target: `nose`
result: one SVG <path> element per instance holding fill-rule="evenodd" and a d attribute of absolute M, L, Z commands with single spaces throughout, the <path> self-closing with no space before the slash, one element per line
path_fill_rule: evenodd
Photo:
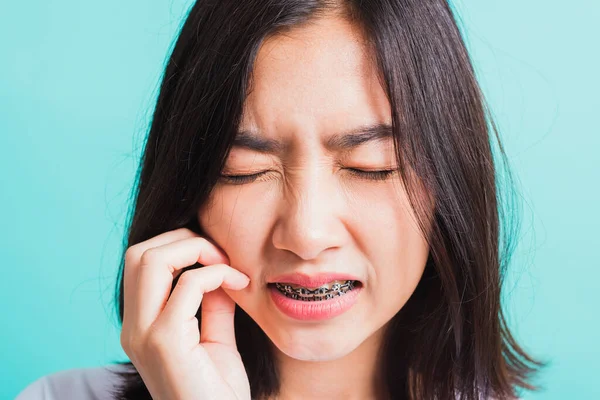
<path fill-rule="evenodd" d="M 347 238 L 343 212 L 344 208 L 340 190 L 329 172 L 325 172 L 326 168 L 314 167 L 311 171 L 305 170 L 293 177 L 287 178 L 281 204 L 279 215 L 274 229 L 272 238 L 274 246 L 279 249 L 288 250 L 304 260 L 314 259 L 327 250 L 341 247 Z"/>

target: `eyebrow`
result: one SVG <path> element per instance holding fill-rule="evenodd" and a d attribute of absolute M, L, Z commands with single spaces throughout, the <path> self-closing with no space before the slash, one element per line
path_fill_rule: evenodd
<path fill-rule="evenodd" d="M 331 151 L 348 151 L 368 142 L 378 141 L 382 141 L 393 137 L 392 125 L 383 123 L 365 125 L 332 135 L 325 140 L 325 147 Z M 260 137 L 256 132 L 247 130 L 241 130 L 237 134 L 233 142 L 233 146 L 247 149 L 263 153 L 274 154 L 281 154 L 287 150 L 288 144 L 272 139 Z"/>

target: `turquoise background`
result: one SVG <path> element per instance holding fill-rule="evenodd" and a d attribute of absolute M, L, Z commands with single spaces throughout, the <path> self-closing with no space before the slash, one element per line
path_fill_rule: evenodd
<path fill-rule="evenodd" d="M 0 398 L 9 400 L 36 378 L 61 370 L 102 365 L 126 357 L 119 346 L 119 332 L 111 298 L 123 231 L 127 197 L 149 120 L 165 58 L 189 1 L 116 1 L 89 2 L 64 0 L 60 1 L 4 1 L 0 7 L 0 197 L 2 277 L 0 281 L 2 380 Z M 533 0 L 464 0 L 454 2 L 483 88 L 493 110 L 519 183 L 524 205 L 522 231 L 506 292 L 510 323 L 522 344 L 535 355 L 551 359 L 552 363 L 538 381 L 546 387 L 544 393 L 524 394 L 523 399 L 600 399 L 600 390 L 597 381 L 599 352 L 598 292 L 600 277 L 600 263 L 592 250 L 598 246 L 600 190 L 598 110 L 600 87 L 599 29 L 600 3 L 596 0 L 551 1 Z"/>

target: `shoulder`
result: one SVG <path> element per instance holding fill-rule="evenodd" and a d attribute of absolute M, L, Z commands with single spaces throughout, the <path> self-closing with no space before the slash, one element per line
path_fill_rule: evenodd
<path fill-rule="evenodd" d="M 126 366 L 118 364 L 104 365 L 106 366 L 72 369 L 59 371 L 39 378 L 31 383 L 20 392 L 15 400 L 56 400 L 68 398 L 86 400 L 112 400 L 114 392 L 119 382 L 118 376 L 115 372 L 125 371 Z"/>

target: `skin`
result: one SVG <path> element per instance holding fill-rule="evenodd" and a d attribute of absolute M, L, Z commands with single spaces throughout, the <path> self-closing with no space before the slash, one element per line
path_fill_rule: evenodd
<path fill-rule="evenodd" d="M 348 152 L 328 151 L 323 143 L 330 135 L 368 124 L 391 123 L 391 108 L 371 62 L 360 30 L 344 20 L 328 17 L 265 40 L 254 65 L 253 89 L 246 101 L 240 129 L 253 130 L 258 136 L 287 143 L 289 147 L 280 154 L 269 154 L 233 147 L 223 173 L 229 175 L 242 175 L 268 171 L 254 181 L 239 185 L 223 180 L 216 185 L 208 202 L 198 212 L 198 220 L 206 235 L 226 253 L 231 267 L 250 277 L 250 284 L 242 290 L 223 290 L 256 321 L 273 343 L 282 379 L 280 399 L 382 398 L 377 355 L 387 323 L 404 305 L 414 291 L 424 271 L 429 248 L 417 225 L 398 171 L 383 181 L 353 175 L 349 168 L 368 170 L 385 170 L 397 167 L 392 139 L 364 144 Z M 317 322 L 296 321 L 282 314 L 274 305 L 267 291 L 267 281 L 279 274 L 299 272 L 344 272 L 356 275 L 363 282 L 363 290 L 356 304 L 348 312 L 329 320 Z"/>

